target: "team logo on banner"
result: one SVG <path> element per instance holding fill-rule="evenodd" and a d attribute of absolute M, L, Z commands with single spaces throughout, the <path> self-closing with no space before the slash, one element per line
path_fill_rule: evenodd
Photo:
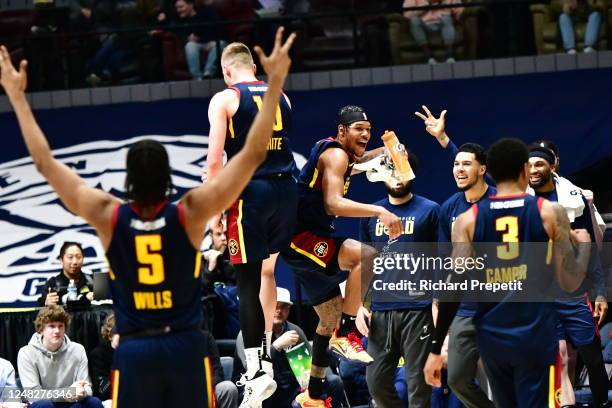
<path fill-rule="evenodd" d="M 76 241 L 82 243 L 85 253 L 83 272 L 88 273 L 108 270 L 104 252 L 94 231 L 80 218 L 71 213 L 62 205 L 54 191 L 37 171 L 30 157 L 0 164 L 0 280 L 0 304 L 25 303 L 36 301 L 46 280 L 60 272 L 61 266 L 57 258 L 61 244 L 65 241 Z M 172 178 L 177 198 L 189 189 L 200 184 L 208 145 L 208 137 L 199 135 L 165 136 L 147 135 L 119 141 L 103 140 L 85 143 L 65 148 L 54 150 L 55 157 L 76 171 L 90 185 L 121 196 L 124 190 L 125 174 L 125 159 L 129 146 L 139 140 L 150 138 L 160 141 L 167 148 L 173 173 Z M 294 154 L 299 167 L 305 162 L 305 157 Z"/>

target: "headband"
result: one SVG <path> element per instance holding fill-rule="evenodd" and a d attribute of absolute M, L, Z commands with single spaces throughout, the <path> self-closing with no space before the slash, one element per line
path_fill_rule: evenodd
<path fill-rule="evenodd" d="M 360 121 L 368 121 L 367 114 L 363 111 L 349 111 L 351 112 L 346 112 L 338 116 L 338 120 L 339 124 L 346 125 L 352 124 L 352 123 Z"/>
<path fill-rule="evenodd" d="M 532 148 L 529 153 L 529 157 L 536 157 L 541 158 L 553 165 L 556 163 L 556 157 L 554 153 L 551 149 L 545 147 L 539 146 Z"/>

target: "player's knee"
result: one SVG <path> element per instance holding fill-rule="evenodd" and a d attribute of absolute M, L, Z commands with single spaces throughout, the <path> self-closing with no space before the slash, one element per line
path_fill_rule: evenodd
<path fill-rule="evenodd" d="M 361 250 L 362 246 L 360 242 L 352 239 L 348 239 L 343 242 L 341 249 L 339 253 L 339 263 L 342 269 L 349 270 L 353 269 L 361 264 L 361 258 L 362 254 Z"/>

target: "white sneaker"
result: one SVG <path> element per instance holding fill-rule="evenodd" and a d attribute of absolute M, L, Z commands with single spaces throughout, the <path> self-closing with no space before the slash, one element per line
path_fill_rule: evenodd
<path fill-rule="evenodd" d="M 573 55 L 577 53 L 575 49 L 569 49 L 571 50 L 567 50 L 567 54 Z"/>
<path fill-rule="evenodd" d="M 244 375 L 236 384 L 240 386 L 244 385 L 244 396 L 239 408 L 257 408 L 261 407 L 263 401 L 271 396 L 276 391 L 277 385 L 275 381 L 263 371 L 259 369 L 252 379 L 248 379 Z"/>
<path fill-rule="evenodd" d="M 589 47 L 584 48 L 583 52 L 586 53 L 591 53 L 595 52 L 595 49 L 594 48 L 589 46 Z"/>
<path fill-rule="evenodd" d="M 451 63 L 450 64 L 457 62 L 456 61 L 453 57 L 448 57 L 450 58 L 447 58 L 445 62 L 447 63 Z"/>
<path fill-rule="evenodd" d="M 432 57 L 428 59 L 428 64 L 432 65 L 437 64 L 437 62 L 435 58 Z"/>

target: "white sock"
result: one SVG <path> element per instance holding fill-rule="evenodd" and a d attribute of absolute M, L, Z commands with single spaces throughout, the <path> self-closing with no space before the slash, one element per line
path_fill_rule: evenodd
<path fill-rule="evenodd" d="M 272 378 L 274 378 L 273 366 L 272 362 L 264 359 L 262 359 L 261 362 L 261 368 L 266 374 Z"/>
<path fill-rule="evenodd" d="M 271 357 L 271 351 L 272 335 L 272 331 L 266 331 L 264 332 L 265 342 L 263 351 L 263 355 L 266 356 Z"/>
<path fill-rule="evenodd" d="M 247 379 L 251 379 L 257 372 L 260 368 L 260 347 L 255 347 L 253 348 L 245 348 L 246 366 L 247 364 L 246 371 L 246 375 Z"/>

